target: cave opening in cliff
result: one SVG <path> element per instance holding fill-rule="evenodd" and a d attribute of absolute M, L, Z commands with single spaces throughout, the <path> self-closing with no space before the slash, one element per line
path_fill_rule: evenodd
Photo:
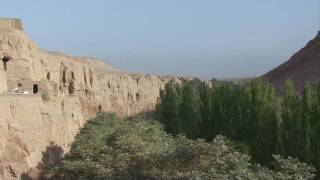
<path fill-rule="evenodd" d="M 74 94 L 75 89 L 74 84 L 72 79 L 69 84 L 69 89 L 68 87 L 69 94 Z"/>
<path fill-rule="evenodd" d="M 37 83 L 36 85 L 35 83 L 33 86 L 33 94 L 37 94 L 39 90 L 38 87 Z"/>
<path fill-rule="evenodd" d="M 10 59 L 12 58 L 8 56 L 4 56 L 2 59 L 3 64 L 5 72 L 7 69 L 7 65 L 8 61 L 12 60 Z"/>
<path fill-rule="evenodd" d="M 18 83 L 18 90 L 22 90 L 22 83 Z"/>

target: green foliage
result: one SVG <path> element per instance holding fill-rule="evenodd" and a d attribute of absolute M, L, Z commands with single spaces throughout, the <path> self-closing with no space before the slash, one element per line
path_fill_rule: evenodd
<path fill-rule="evenodd" d="M 130 121 L 120 120 L 114 114 L 104 113 L 89 121 L 80 132 L 72 146 L 70 152 L 62 162 L 60 166 L 60 170 L 67 175 L 77 179 L 79 178 L 90 179 L 122 179 L 122 177 L 127 177 L 136 176 L 133 172 L 139 164 L 140 159 L 148 158 L 169 152 L 173 145 L 173 139 L 162 130 L 162 125 L 156 122 L 145 121 L 140 119 L 134 119 Z"/>
<path fill-rule="evenodd" d="M 301 98 L 294 93 L 294 87 L 291 81 L 287 80 L 285 83 L 283 97 L 282 108 L 282 112 L 281 116 L 282 116 L 281 142 L 282 146 L 281 152 L 286 155 L 289 155 L 301 158 L 304 156 L 303 151 L 304 137 L 300 135 L 303 134 L 303 126 L 302 109 Z"/>
<path fill-rule="evenodd" d="M 186 82 L 181 85 L 172 84 L 168 84 L 165 89 L 161 93 L 160 100 L 157 107 L 157 119 L 165 125 L 167 132 L 177 135 L 177 129 L 189 138 L 203 138 L 209 141 L 217 135 L 222 134 L 234 140 L 243 142 L 249 146 L 254 158 L 263 163 L 271 162 L 272 158 L 271 155 L 276 152 L 278 119 L 277 118 L 277 100 L 273 90 L 267 83 L 259 80 L 238 84 L 227 82 L 216 82 L 211 86 L 199 81 L 190 81 Z M 174 110 L 169 108 L 170 101 L 175 104 L 175 108 L 181 111 L 175 111 L 174 116 L 167 113 Z M 174 120 L 179 118 L 179 122 Z M 175 97 L 171 95 L 175 93 Z"/>
<path fill-rule="evenodd" d="M 196 83 L 192 81 L 190 82 L 185 82 L 181 88 L 181 101 L 179 115 L 181 120 L 179 126 L 180 126 L 183 133 L 185 133 L 188 138 L 196 138 L 199 132 L 199 122 L 201 121 L 200 104 L 200 99 Z"/>
<path fill-rule="evenodd" d="M 312 179 L 316 176 L 314 174 L 315 170 L 313 167 L 309 166 L 305 163 L 302 163 L 300 162 L 296 159 L 289 156 L 288 159 L 284 159 L 279 155 L 273 155 L 273 157 L 275 160 L 274 166 L 277 171 L 282 172 L 282 173 L 286 180 L 287 179 L 303 180 L 308 179 Z"/>
<path fill-rule="evenodd" d="M 277 118 L 277 103 L 275 95 L 273 89 L 267 83 L 260 81 L 256 82 L 251 82 L 251 93 L 249 97 L 251 96 L 251 102 L 249 102 L 249 108 L 245 110 L 249 110 L 249 117 L 247 125 L 247 131 L 251 133 L 251 135 L 247 134 L 245 140 L 250 146 L 254 157 L 262 163 L 266 163 L 270 162 L 272 154 L 276 153 L 276 147 L 278 139 L 277 130 L 278 119 Z"/>
<path fill-rule="evenodd" d="M 249 161 L 252 159 L 248 155 L 239 153 L 225 143 L 226 139 L 221 136 L 217 136 L 210 144 L 200 140 L 195 141 L 187 139 L 183 137 L 177 137 L 177 145 L 174 152 L 165 156 L 158 158 L 156 162 L 148 163 L 144 165 L 154 171 L 147 171 L 147 173 L 153 173 L 148 176 L 154 178 L 159 177 L 159 179 L 260 179 L 272 179 L 276 177 L 277 173 L 253 164 Z"/>
<path fill-rule="evenodd" d="M 284 91 L 284 98 L 282 107 L 282 114 L 283 122 L 281 131 L 284 150 L 283 154 L 288 155 L 299 158 L 299 159 L 314 165 L 318 170 L 318 175 L 319 177 L 320 159 L 320 93 L 320 84 L 315 84 L 307 83 L 305 87 L 301 97 L 294 95 L 293 90 L 292 83 L 289 81 L 287 81 Z"/>
<path fill-rule="evenodd" d="M 239 152 L 231 145 L 233 143 L 222 136 L 217 136 L 213 141 L 209 142 L 202 140 L 190 140 L 183 136 L 178 136 L 174 138 L 166 134 L 161 124 L 136 117 L 129 120 L 123 120 L 110 113 L 101 113 L 95 118 L 87 122 L 78 135 L 72 145 L 70 152 L 62 161 L 57 168 L 60 176 L 66 179 L 98 180 L 108 179 L 191 179 L 285 179 L 288 177 L 300 177 L 306 179 L 312 177 L 312 168 L 295 160 L 290 159 L 287 161 L 278 156 L 275 156 L 281 171 L 273 171 L 252 162 L 250 156 Z M 303 170 L 293 167 L 302 167 L 306 170 Z"/>
<path fill-rule="evenodd" d="M 302 94 L 303 95 L 296 95 L 291 81 L 286 81 L 283 91 L 282 97 L 278 98 L 268 83 L 260 80 L 238 83 L 213 81 L 211 85 L 198 81 L 193 81 L 185 82 L 180 85 L 174 84 L 168 84 L 161 94 L 157 108 L 157 119 L 164 124 L 166 131 L 174 135 L 183 134 L 192 139 L 203 138 L 210 142 L 216 135 L 221 134 L 236 142 L 240 142 L 238 148 L 243 152 L 248 152 L 260 163 L 268 165 L 272 162 L 272 154 L 280 153 L 285 156 L 291 156 L 313 165 L 319 170 L 320 168 L 320 83 L 307 83 Z M 175 111 L 174 116 L 168 115 L 162 112 L 173 111 L 165 104 L 170 104 L 170 101 L 174 102 Z M 171 90 L 176 94 L 169 99 L 167 96 L 172 95 Z M 320 177 L 320 170 L 317 175 Z"/>
<path fill-rule="evenodd" d="M 161 102 L 158 103 L 156 109 L 157 107 L 156 115 L 157 113 L 158 120 L 162 123 L 166 125 L 165 127 L 166 131 L 171 133 L 175 135 L 177 135 L 182 132 L 180 125 L 181 124 L 181 120 L 179 116 L 180 110 L 181 97 L 180 88 L 178 88 L 173 82 L 169 83 L 165 86 L 165 90 L 160 92 L 160 98 Z"/>

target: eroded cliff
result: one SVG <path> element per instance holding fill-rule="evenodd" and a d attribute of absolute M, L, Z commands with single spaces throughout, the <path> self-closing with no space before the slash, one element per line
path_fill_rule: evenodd
<path fill-rule="evenodd" d="M 0 68 L 0 179 L 18 179 L 24 173 L 33 168 L 41 161 L 42 153 L 51 142 L 59 146 L 67 152 L 74 137 L 85 121 L 100 111 L 111 111 L 123 116 L 131 115 L 140 112 L 154 109 L 160 90 L 170 80 L 178 80 L 172 77 L 161 77 L 150 75 L 143 75 L 123 73 L 95 59 L 87 58 L 72 57 L 58 53 L 44 51 L 38 48 L 21 30 L 6 28 L 0 28 Z"/>

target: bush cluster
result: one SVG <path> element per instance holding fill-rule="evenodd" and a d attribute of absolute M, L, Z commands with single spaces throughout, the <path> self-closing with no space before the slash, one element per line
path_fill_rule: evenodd
<path fill-rule="evenodd" d="M 93 179 L 97 180 L 102 179 L 204 179 L 308 179 L 313 177 L 313 168 L 292 158 L 288 159 L 284 159 L 279 156 L 274 156 L 277 170 L 270 170 L 252 162 L 249 155 L 241 153 L 233 146 L 231 142 L 224 137 L 219 135 L 210 142 L 203 140 L 192 140 L 180 135 L 173 137 L 165 132 L 163 125 L 156 121 L 145 120 L 139 117 L 135 117 L 128 120 L 119 119 L 116 115 L 108 113 L 101 113 L 96 118 L 89 120 L 76 137 L 70 151 L 56 168 L 62 179 Z"/>

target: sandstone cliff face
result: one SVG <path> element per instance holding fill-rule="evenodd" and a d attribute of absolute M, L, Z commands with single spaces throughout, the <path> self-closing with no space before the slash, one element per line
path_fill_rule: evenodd
<path fill-rule="evenodd" d="M 49 144 L 53 142 L 67 151 L 74 137 L 81 126 L 91 117 L 99 111 L 113 111 L 121 116 L 125 116 L 154 109 L 160 90 L 169 81 L 176 78 L 122 73 L 95 59 L 72 57 L 57 53 L 42 51 L 27 37 L 23 31 L 14 29 L 0 28 L 0 82 L 0 179 L 19 179 L 21 174 L 36 166 L 42 158 L 42 153 Z M 11 94 L 18 89 L 30 94 Z M 31 93 L 36 89 L 40 92 L 36 94 Z"/>
<path fill-rule="evenodd" d="M 68 150 L 69 145 L 77 131 L 85 121 L 82 116 L 80 107 L 80 103 L 76 97 L 67 97 L 53 101 L 44 102 L 40 95 L 0 95 L 0 111 L 1 115 L 0 126 L 0 156 L 1 160 L 0 167 L 0 174 L 1 179 L 18 179 L 21 173 L 25 172 L 32 167 L 36 167 L 42 158 L 42 153 L 48 145 L 48 143 L 53 142 L 65 150 Z"/>

